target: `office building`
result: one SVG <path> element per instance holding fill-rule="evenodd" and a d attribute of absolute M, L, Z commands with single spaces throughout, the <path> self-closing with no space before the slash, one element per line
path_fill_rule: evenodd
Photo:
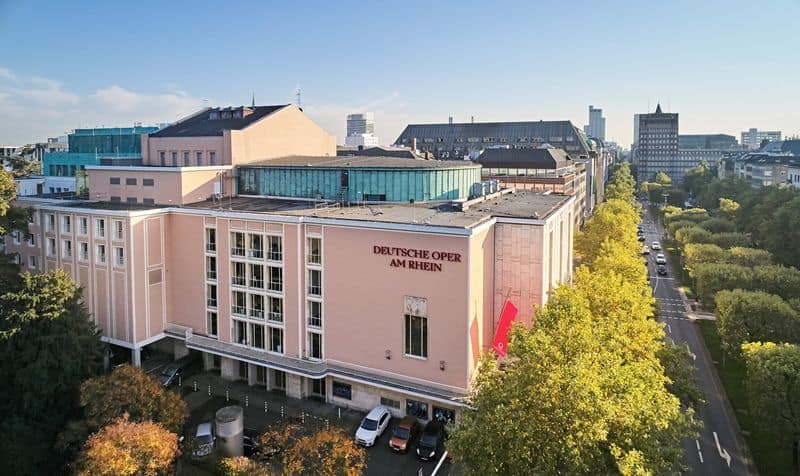
<path fill-rule="evenodd" d="M 756 150 L 760 148 L 762 141 L 766 140 L 769 142 L 781 140 L 782 131 L 760 131 L 756 128 L 751 128 L 747 131 L 741 132 L 741 144 L 750 150 Z"/>
<path fill-rule="evenodd" d="M 520 310 L 518 320 L 529 325 L 552 288 L 571 279 L 574 196 L 538 191 L 463 186 L 480 179 L 480 166 L 467 162 L 427 161 L 394 157 L 335 157 L 335 141 L 293 106 L 277 106 L 254 122 L 241 117 L 223 123 L 211 109 L 144 139 L 142 166 L 87 166 L 90 200 L 52 201 L 33 197 L 20 199 L 20 204 L 35 208 L 28 236 L 14 235 L 8 246 L 25 268 L 35 272 L 62 268 L 83 287 L 84 298 L 107 343 L 131 349 L 133 362 L 138 365 L 145 346 L 171 352 L 177 358 L 189 352 L 201 352 L 206 370 L 296 398 L 316 398 L 358 410 L 384 404 L 397 416 L 409 414 L 425 420 L 439 413 L 457 419 L 477 368 L 479 354 L 489 349 L 501 310 L 508 300 Z M 205 152 L 200 163 L 182 164 L 183 150 Z M 380 205 L 359 202 L 358 190 Z M 219 162 L 210 166 L 208 152 L 214 151 Z"/>
<path fill-rule="evenodd" d="M 347 117 L 347 125 L 345 143 L 346 146 L 357 147 L 373 147 L 379 145 L 379 140 L 374 134 L 374 114 L 370 112 L 358 114 L 349 114 Z"/>
<path fill-rule="evenodd" d="M 636 114 L 634 122 L 634 131 L 633 162 L 637 167 L 637 181 L 641 183 L 651 179 L 654 174 L 660 171 L 665 172 L 677 182 L 682 178 L 682 167 L 677 163 L 678 151 L 678 113 L 664 113 L 659 103 L 654 113 L 642 114 Z"/>
<path fill-rule="evenodd" d="M 565 151 L 575 158 L 589 156 L 590 150 L 583 133 L 569 121 L 532 121 L 523 122 L 463 123 L 417 124 L 408 125 L 395 142 L 396 146 L 407 147 L 432 154 L 436 159 L 476 159 L 484 150 L 496 148 L 518 149 L 537 148 L 548 145 Z"/>
<path fill-rule="evenodd" d="M 602 109 L 595 108 L 591 104 L 589 107 L 589 124 L 584 126 L 584 131 L 587 137 L 596 138 L 602 141 L 605 141 L 606 120 L 602 115 Z"/>

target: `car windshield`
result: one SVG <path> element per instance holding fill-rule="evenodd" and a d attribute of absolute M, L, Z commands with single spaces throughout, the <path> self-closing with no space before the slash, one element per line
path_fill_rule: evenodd
<path fill-rule="evenodd" d="M 436 440 L 436 435 L 426 434 L 424 434 L 420 437 L 419 446 L 430 447 L 431 447 L 435 446 Z"/>
<path fill-rule="evenodd" d="M 204 445 L 211 444 L 212 440 L 212 439 L 211 435 L 202 435 L 197 437 L 197 443 L 200 445 Z"/>
<path fill-rule="evenodd" d="M 392 435 L 400 439 L 408 439 L 409 435 L 409 431 L 407 428 L 397 427 L 396 427 Z"/>
<path fill-rule="evenodd" d="M 171 376 L 177 369 L 176 367 L 172 366 L 168 366 L 163 370 L 161 375 L 166 376 Z"/>
<path fill-rule="evenodd" d="M 377 429 L 378 425 L 378 421 L 374 420 L 368 418 L 366 418 L 362 421 L 361 428 L 372 431 Z"/>

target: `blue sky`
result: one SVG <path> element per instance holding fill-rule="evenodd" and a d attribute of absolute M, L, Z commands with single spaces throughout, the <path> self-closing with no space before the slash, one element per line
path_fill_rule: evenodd
<path fill-rule="evenodd" d="M 750 126 L 800 134 L 800 89 L 797 85 L 800 0 L 750 2 L 705 0 L 651 1 L 391 2 L 233 2 L 123 2 L 0 0 L 0 119 L 0 143 L 21 144 L 64 133 L 70 128 L 169 122 L 204 105 L 249 104 L 252 92 L 259 104 L 294 102 L 294 89 L 300 84 L 303 106 L 310 116 L 342 140 L 346 113 L 374 110 L 377 132 L 384 144 L 392 142 L 408 122 L 445 122 L 450 114 L 458 121 L 569 119 L 581 127 L 587 120 L 587 105 L 604 108 L 609 138 L 630 145 L 633 114 L 653 109 L 658 100 L 667 111 L 679 112 L 681 133 L 719 132 L 736 134 Z"/>

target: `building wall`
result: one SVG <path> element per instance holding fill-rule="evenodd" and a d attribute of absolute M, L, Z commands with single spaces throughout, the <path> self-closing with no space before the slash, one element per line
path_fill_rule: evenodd
<path fill-rule="evenodd" d="M 231 164 L 247 164 L 275 158 L 297 155 L 302 156 L 336 156 L 336 138 L 327 132 L 315 123 L 296 106 L 290 105 L 271 114 L 244 129 L 236 131 L 225 131 L 225 144 L 231 155 Z"/>
<path fill-rule="evenodd" d="M 209 166 L 212 152 L 215 156 L 215 165 L 231 165 L 229 151 L 226 147 L 222 136 L 196 137 L 154 137 L 144 134 L 142 138 L 142 165 L 174 167 L 183 166 Z M 189 161 L 187 165 L 184 160 L 184 153 L 188 153 Z M 198 164 L 197 156 L 198 152 L 202 156 Z M 161 160 L 162 151 L 164 155 L 164 164 Z M 173 160 L 173 152 L 175 155 L 175 160 Z"/>
<path fill-rule="evenodd" d="M 89 179 L 89 198 L 94 200 L 127 202 L 131 199 L 140 204 L 181 204 L 192 203 L 209 199 L 217 192 L 221 194 L 231 194 L 232 181 L 227 177 L 231 167 L 192 167 L 188 168 L 156 167 L 90 167 L 88 171 Z M 153 180 L 152 185 L 144 185 L 145 180 Z M 136 181 L 128 186 L 128 179 Z M 111 184 L 112 178 L 120 183 Z"/>

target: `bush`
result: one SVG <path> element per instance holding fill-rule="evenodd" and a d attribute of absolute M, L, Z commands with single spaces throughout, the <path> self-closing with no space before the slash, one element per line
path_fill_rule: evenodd
<path fill-rule="evenodd" d="M 761 266 L 754 268 L 752 289 L 759 290 L 769 293 L 778 295 L 785 299 L 795 298 L 800 296 L 800 273 L 799 269 L 775 265 Z"/>
<path fill-rule="evenodd" d="M 739 247 L 731 247 L 727 252 L 727 257 L 725 261 L 734 264 L 751 267 L 772 265 L 773 261 L 773 255 L 768 251 L 755 248 Z"/>
<path fill-rule="evenodd" d="M 703 228 L 712 233 L 729 233 L 735 231 L 735 224 L 729 220 L 722 218 L 711 218 L 699 223 L 699 226 Z"/>
<path fill-rule="evenodd" d="M 737 289 L 720 291 L 716 296 L 717 316 L 716 323 L 724 349 L 733 355 L 738 355 L 742 344 L 746 342 L 764 341 L 781 342 L 797 342 L 800 329 L 800 319 L 796 311 L 785 301 L 779 296 L 759 291 L 748 291 Z"/>
<path fill-rule="evenodd" d="M 696 227 L 698 225 L 694 222 L 689 220 L 678 220 L 670 223 L 665 226 L 670 236 L 674 237 L 676 233 L 679 229 L 686 228 Z"/>
<path fill-rule="evenodd" d="M 704 306 L 711 309 L 715 306 L 715 296 L 718 291 L 736 289 L 751 289 L 753 282 L 753 276 L 754 272 L 752 269 L 742 266 L 724 263 L 704 263 L 697 266 L 694 272 L 696 283 L 696 291 Z"/>
<path fill-rule="evenodd" d="M 722 248 L 741 247 L 746 247 L 751 245 L 751 239 L 745 234 L 733 232 L 728 232 L 724 233 L 717 233 L 712 235 L 709 242 L 716 244 Z"/>
<path fill-rule="evenodd" d="M 676 241 L 683 247 L 690 243 L 710 243 L 713 235 L 709 232 L 699 227 L 695 226 L 688 228 L 682 228 L 678 230 L 675 235 Z"/>

